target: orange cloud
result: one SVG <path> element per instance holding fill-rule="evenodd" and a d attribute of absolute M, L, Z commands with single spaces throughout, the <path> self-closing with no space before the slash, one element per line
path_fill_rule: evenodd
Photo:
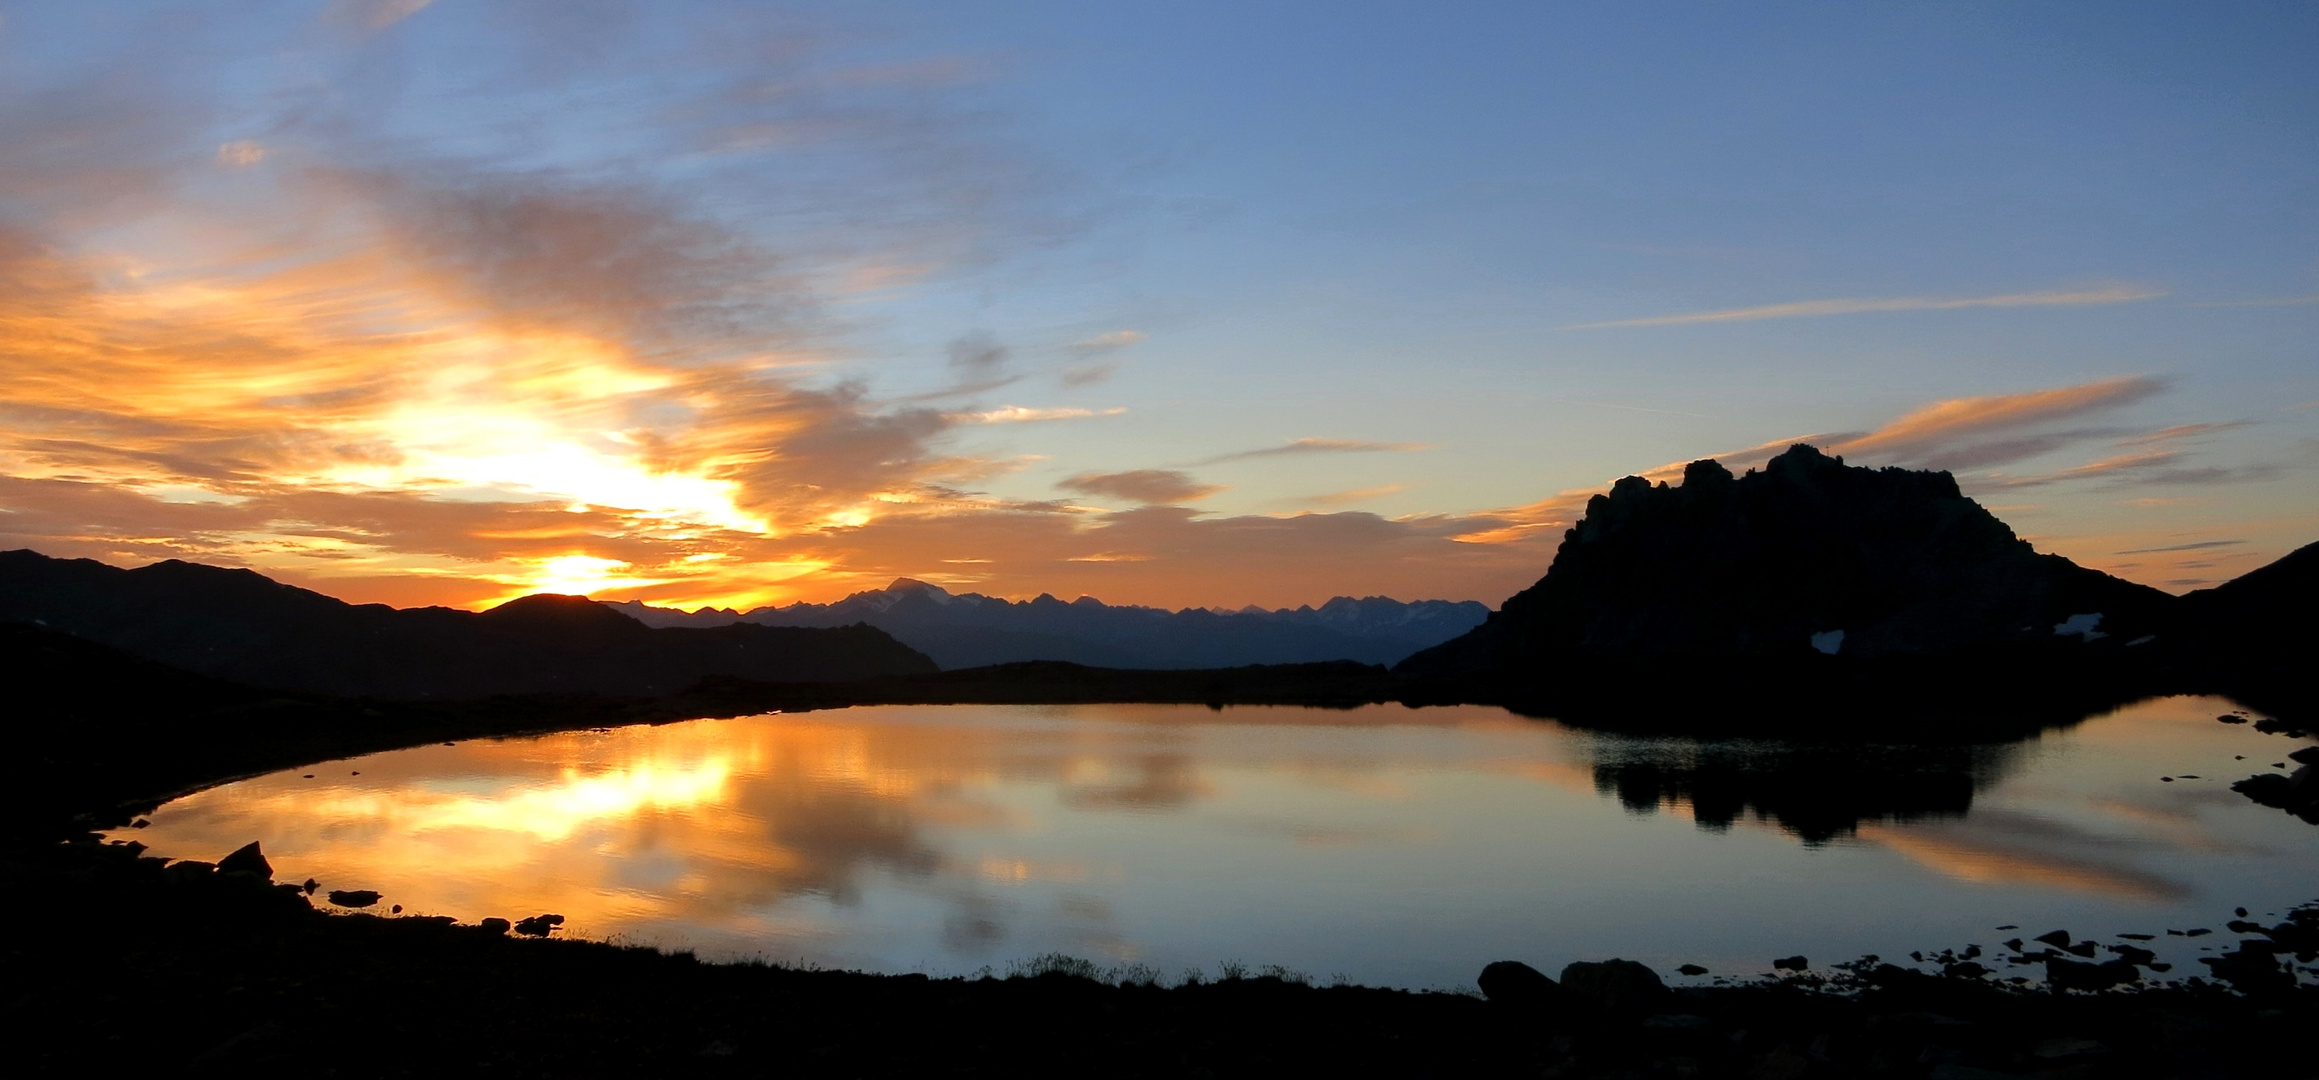
<path fill-rule="evenodd" d="M 2054 448 L 2058 444 L 2033 438 L 1990 441 L 2033 426 L 2135 404 L 2163 390 L 2162 381 L 2144 376 L 2126 376 L 2096 382 L 2018 394 L 1952 399 L 1917 409 L 1867 435 L 1827 448 L 1836 453 L 1893 460 L 1924 459 L 1971 459 L 1968 463 L 1949 467 L 1970 467 L 2010 453 L 2022 456 Z"/>
<path fill-rule="evenodd" d="M 1108 474 L 1078 474 L 1065 479 L 1056 486 L 1076 493 L 1146 504 L 1176 504 L 1203 499 L 1223 490 L 1223 486 L 1199 483 L 1186 473 L 1174 470 L 1142 469 Z"/>
<path fill-rule="evenodd" d="M 1313 496 L 1303 500 L 1306 504 L 1318 506 L 1338 506 L 1361 502 L 1397 493 L 1407 489 L 1407 484 L 1394 483 L 1364 488 L 1352 489 Z"/>

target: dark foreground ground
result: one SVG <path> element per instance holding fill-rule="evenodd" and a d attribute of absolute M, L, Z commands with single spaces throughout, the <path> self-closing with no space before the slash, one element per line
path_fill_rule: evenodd
<path fill-rule="evenodd" d="M 2295 922 L 2245 937 L 2244 996 L 2215 984 L 2095 993 L 2006 990 L 1968 966 L 1947 978 L 1867 965 L 1834 977 L 1666 992 L 1647 985 L 1491 987 L 1500 1000 L 1246 978 L 1177 987 L 1118 986 L 1066 974 L 956 981 L 699 963 L 686 955 L 516 935 L 432 919 L 320 914 L 297 889 L 196 866 L 180 869 L 92 840 L 17 848 L 0 862 L 0 885 L 14 932 L 1 950 L 9 1074 L 397 1076 L 1402 1075 L 1841 1077 L 2294 1077 L 2314 1075 L 2319 993 L 2293 988 L 2275 948 L 2310 947 Z M 2063 956 L 2065 978 L 2130 977 L 2128 962 L 2104 951 L 2108 970 Z"/>

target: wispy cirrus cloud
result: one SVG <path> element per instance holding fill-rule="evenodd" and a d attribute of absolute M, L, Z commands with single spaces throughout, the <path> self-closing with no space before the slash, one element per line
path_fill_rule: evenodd
<path fill-rule="evenodd" d="M 1148 341 L 1149 336 L 1146 332 L 1134 329 L 1120 329 L 1099 334 L 1074 342 L 1070 347 L 1075 354 L 1088 355 L 1115 351 Z"/>
<path fill-rule="evenodd" d="M 2194 551 L 2246 545 L 2250 541 L 2243 539 L 2224 539 L 2127 550 L 2115 553 L 2122 555 L 2129 555 Z"/>
<path fill-rule="evenodd" d="M 1146 332 L 1134 329 L 1120 329 L 1099 334 L 1074 342 L 1069 347 L 1069 352 L 1083 362 L 1065 368 L 1060 375 L 1060 383 L 1067 388 L 1090 386 L 1106 381 L 1118 370 L 1119 364 L 1115 361 L 1091 362 L 1149 340 Z"/>
<path fill-rule="evenodd" d="M 1319 437 L 1296 438 L 1283 445 L 1225 454 L 1202 460 L 1199 464 L 1211 464 L 1286 456 L 1316 454 L 1389 452 L 1411 452 L 1433 449 L 1431 444 L 1399 442 L 1385 442 Z"/>
<path fill-rule="evenodd" d="M 2164 290 L 2149 286 L 2124 284 L 2092 289 L 2060 290 L 1964 298 L 1922 297 L 1856 298 L 1804 301 L 1630 319 L 1598 321 L 1561 327 L 1566 330 L 1589 330 L 1701 324 L 1835 316 L 1879 312 L 1960 310 L 1964 309 L 2099 305 L 2137 302 L 2165 296 Z"/>
<path fill-rule="evenodd" d="M 2126 451 L 2079 465 L 2031 476 L 1990 475 L 1985 482 L 1993 487 L 2012 488 L 2039 486 L 2068 481 L 2104 478 L 2109 486 L 2146 485 L 2216 484 L 2268 479 L 2277 473 L 2277 466 L 2259 463 L 2246 465 L 2187 467 L 2180 465 L 2192 452 L 2188 445 L 2212 435 L 2249 426 L 2248 421 L 2175 425 L 2123 438 L 2110 443 L 2112 448 Z M 2062 432 L 2061 437 L 2108 436 L 2116 433 L 2101 430 Z"/>
<path fill-rule="evenodd" d="M 955 423 L 989 425 L 1057 421 L 1123 415 L 1128 411 L 1123 407 L 1113 407 L 1100 410 L 1070 407 L 1053 407 L 1039 408 L 1010 405 L 991 410 L 945 414 L 945 419 Z"/>
<path fill-rule="evenodd" d="M 2160 468 L 2181 460 L 2182 454 L 2176 451 L 2160 450 L 2114 456 L 2036 476 L 1997 479 L 1994 485 L 2001 488 L 2017 488 L 2041 486 L 2062 482 L 2100 477 L 2107 477 Z"/>
<path fill-rule="evenodd" d="M 1834 452 L 1892 463 L 1934 468 L 1974 468 L 2035 456 L 2087 437 L 2083 434 L 2042 430 L 2047 425 L 2123 408 L 2146 400 L 2165 390 L 2163 379 L 2136 375 L 2022 393 L 1948 399 L 1918 408 L 1869 433 L 1827 448 Z"/>

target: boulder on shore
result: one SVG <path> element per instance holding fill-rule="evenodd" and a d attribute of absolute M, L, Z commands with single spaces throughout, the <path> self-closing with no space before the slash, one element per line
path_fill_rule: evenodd
<path fill-rule="evenodd" d="M 1671 993 L 1657 973 L 1639 962 L 1614 958 L 1598 962 L 1575 962 L 1565 967 L 1561 974 L 1560 987 L 1569 998 L 1604 1011 L 1621 1013 L 1645 1011 L 1657 1005 Z"/>
<path fill-rule="evenodd" d="M 1529 1007 L 1552 1005 L 1561 995 L 1563 989 L 1545 974 L 1519 961 L 1497 961 L 1486 965 L 1476 981 L 1485 997 L 1493 1003 Z"/>

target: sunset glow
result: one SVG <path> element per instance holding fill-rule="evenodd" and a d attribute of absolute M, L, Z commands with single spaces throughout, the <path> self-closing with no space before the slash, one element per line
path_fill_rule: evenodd
<path fill-rule="evenodd" d="M 2230 578 L 2319 535 L 2319 382 L 2300 351 L 2319 309 L 2308 303 L 2306 161 L 2267 92 L 2226 92 L 2205 103 L 2111 86 L 2025 96 L 1913 80 L 1811 84 L 1793 98 L 1728 105 L 1766 59 L 1714 48 L 1708 67 L 1596 69 L 1589 55 L 1523 59 L 1500 91 L 1445 76 L 1508 42 L 1621 37 L 1619 24 L 1544 33 L 1545 13 L 1497 12 L 1464 29 L 1369 30 L 1316 50 L 1291 26 L 1251 23 L 1238 62 L 1124 12 L 817 22 L 779 6 L 495 14 L 488 4 L 344 1 L 137 21 L 70 4 L 8 12 L 0 227 L 0 545 L 131 566 L 169 557 L 245 567 L 352 600 L 484 606 L 537 590 L 691 607 L 831 599 L 905 575 L 1018 599 L 1043 593 L 1168 606 L 1315 605 L 1336 594 L 1500 600 L 1538 578 L 1588 497 L 1628 472 L 1664 480 L 1703 455 L 1744 467 L 1801 438 L 1862 464 L 1945 468 L 2042 549 L 2177 592 Z M 1653 116 L 1751 110 L 1779 152 L 1727 149 L 1711 192 L 1685 187 L 1695 138 L 1589 104 L 1674 94 Z M 1296 84 L 1346 86 L 1342 101 L 1216 113 L 1150 93 L 1187 70 L 1260 101 L 1278 48 Z M 1896 109 L 2020 127 L 2018 138 L 1922 146 L 1867 118 Z M 1888 207 L 2063 205 L 2030 255 L 2010 222 L 1943 209 L 1897 224 Z M 1070 59 L 1089 41 L 1139 43 L 1101 80 Z M 2156 114 L 2212 145 L 2138 141 Z M 2223 204 L 2268 222 L 2257 231 L 2196 216 Z M 1839 136 L 1800 158 L 1781 125 Z M 1799 50 L 1887 38 L 1834 27 Z M 1998 186 L 1966 200 L 1913 174 Z M 1374 93 L 1438 121 L 1362 112 Z M 1800 195 L 1824 178 L 1853 195 Z"/>

